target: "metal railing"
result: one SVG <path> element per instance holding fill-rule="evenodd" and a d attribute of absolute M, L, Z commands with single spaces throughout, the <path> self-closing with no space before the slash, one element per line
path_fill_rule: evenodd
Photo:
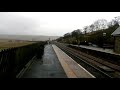
<path fill-rule="evenodd" d="M 24 46 L 12 48 L 3 50 L 0 52 L 0 78 L 15 78 L 16 76 L 20 71 L 20 69 L 21 71 L 23 67 L 24 68 L 27 63 L 33 58 L 31 57 L 38 56 L 39 56 L 39 58 L 41 57 L 44 51 L 44 45 L 47 43 L 45 42 L 38 42 L 36 43 Z"/>

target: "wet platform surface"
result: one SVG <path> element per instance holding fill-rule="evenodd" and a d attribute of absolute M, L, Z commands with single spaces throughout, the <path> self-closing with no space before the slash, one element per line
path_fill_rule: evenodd
<path fill-rule="evenodd" d="M 67 77 L 58 59 L 52 47 L 52 45 L 46 45 L 44 50 L 44 54 L 41 60 L 37 60 L 37 59 L 34 61 L 32 65 L 30 65 L 30 66 L 26 71 L 21 78 L 67 78 Z"/>

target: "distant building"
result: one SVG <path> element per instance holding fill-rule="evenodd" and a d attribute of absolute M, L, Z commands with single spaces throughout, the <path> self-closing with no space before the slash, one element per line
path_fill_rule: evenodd
<path fill-rule="evenodd" d="M 115 41 L 114 50 L 116 53 L 120 53 L 120 27 L 116 29 L 111 35 L 115 36 L 114 37 L 114 41 L 115 39 L 114 43 Z"/>

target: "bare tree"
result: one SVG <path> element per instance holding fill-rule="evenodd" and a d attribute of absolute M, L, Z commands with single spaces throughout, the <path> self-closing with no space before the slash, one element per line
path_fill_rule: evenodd
<path fill-rule="evenodd" d="M 120 24 L 120 16 L 118 16 L 116 17 L 115 18 L 116 23 Z"/>
<path fill-rule="evenodd" d="M 105 29 L 109 27 L 108 26 L 107 20 L 103 19 L 98 19 L 98 20 L 94 22 L 95 30 Z"/>
<path fill-rule="evenodd" d="M 79 38 L 81 34 L 82 34 L 81 29 L 76 29 L 78 30 L 75 30 L 71 33 L 73 38 L 74 36 L 77 42 L 78 44 L 79 42 Z"/>
<path fill-rule="evenodd" d="M 95 26 L 96 25 L 92 24 L 90 26 L 90 30 L 89 28 L 90 32 L 96 31 L 95 30 Z"/>
<path fill-rule="evenodd" d="M 90 31 L 89 29 L 91 28 L 88 26 L 86 26 L 82 29 L 84 30 L 83 33 L 85 34 Z"/>
<path fill-rule="evenodd" d="M 82 33 L 81 30 L 82 29 L 78 29 L 76 30 L 75 30 L 71 33 L 73 37 L 76 36 L 77 36 Z"/>
<path fill-rule="evenodd" d="M 113 19 L 108 23 L 108 27 L 110 27 L 118 24 L 119 26 L 120 24 L 120 16 L 116 16 L 118 17 L 114 17 L 114 19 Z"/>
<path fill-rule="evenodd" d="M 71 35 L 71 33 L 66 33 L 65 35 L 64 33 L 64 38 L 69 38 Z"/>

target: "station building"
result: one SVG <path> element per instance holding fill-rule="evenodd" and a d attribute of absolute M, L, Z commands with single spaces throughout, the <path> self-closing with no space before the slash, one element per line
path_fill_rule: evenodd
<path fill-rule="evenodd" d="M 114 50 L 116 53 L 120 53 L 120 27 L 118 28 L 110 35 L 114 36 L 114 41 L 115 39 L 114 43 L 115 41 L 114 46 Z"/>

